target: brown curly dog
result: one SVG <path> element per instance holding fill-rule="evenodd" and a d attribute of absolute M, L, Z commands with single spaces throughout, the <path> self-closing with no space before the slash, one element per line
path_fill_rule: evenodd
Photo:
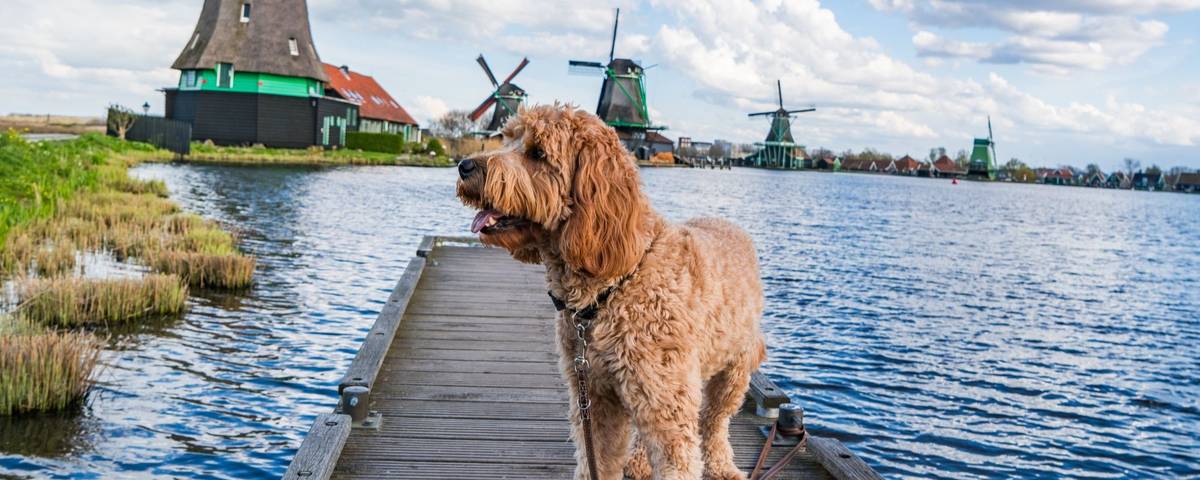
<path fill-rule="evenodd" d="M 759 326 L 764 301 L 751 237 L 731 223 L 717 219 L 694 219 L 681 225 L 669 223 L 652 209 L 640 186 L 637 167 L 612 128 L 593 115 L 565 105 L 525 108 L 503 128 L 504 147 L 460 161 L 457 195 L 466 204 L 480 210 L 472 226 L 484 243 L 505 248 L 519 261 L 545 264 L 550 293 L 574 310 L 598 306 L 587 351 L 589 390 L 598 478 L 619 480 L 624 472 L 634 478 L 685 479 L 742 479 L 746 477 L 735 465 L 728 437 L 729 418 L 741 408 L 751 374 L 765 358 L 764 338 Z M 574 365 L 576 332 L 565 310 L 556 323 L 561 368 L 571 392 L 572 437 L 576 444 L 576 479 L 589 478 L 585 453 Z"/>

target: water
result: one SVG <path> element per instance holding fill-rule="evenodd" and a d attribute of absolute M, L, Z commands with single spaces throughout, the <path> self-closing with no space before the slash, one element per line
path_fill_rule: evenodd
<path fill-rule="evenodd" d="M 642 177 L 658 210 L 675 221 L 696 215 L 722 215 L 742 224 L 757 240 L 766 288 L 770 375 L 806 407 L 811 431 L 841 439 L 886 477 L 942 478 L 1185 477 L 1200 475 L 1200 317 L 1200 196 L 945 181 L 846 174 L 646 169 Z M 336 383 L 424 233 L 463 233 L 473 213 L 453 200 L 453 170 L 383 167 L 316 169 L 149 165 L 136 170 L 139 176 L 165 179 L 183 206 L 237 227 L 248 251 L 261 258 L 256 285 L 248 294 L 199 293 L 186 314 L 113 335 L 102 384 L 83 411 L 67 416 L 0 421 L 0 475 L 272 478 L 281 475 L 313 417 L 332 408 Z"/>

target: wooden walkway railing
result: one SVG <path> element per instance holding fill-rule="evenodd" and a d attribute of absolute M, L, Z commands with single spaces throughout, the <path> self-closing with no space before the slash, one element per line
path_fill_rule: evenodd
<path fill-rule="evenodd" d="M 370 478 L 439 479 L 570 479 L 574 468 L 574 447 L 568 437 L 566 386 L 560 376 L 553 341 L 554 309 L 546 297 L 542 267 L 516 263 L 502 250 L 480 247 L 470 238 L 426 237 L 402 276 L 339 385 L 339 403 L 333 413 L 318 415 L 283 478 L 289 479 Z M 760 428 L 774 422 L 770 417 L 789 397 L 763 375 L 755 374 L 746 408 L 732 422 L 730 433 L 739 465 L 749 472 L 764 438 Z M 837 440 L 810 436 L 807 450 L 795 458 L 779 478 L 878 479 L 878 475 Z M 781 445 L 772 448 L 770 464 L 791 448 Z"/>

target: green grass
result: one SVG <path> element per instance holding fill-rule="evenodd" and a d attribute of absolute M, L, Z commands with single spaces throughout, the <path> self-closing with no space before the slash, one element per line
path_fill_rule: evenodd
<path fill-rule="evenodd" d="M 216 146 L 207 143 L 193 142 L 191 146 L 191 153 L 182 160 L 189 162 L 206 163 L 267 165 L 378 165 L 440 167 L 449 167 L 455 164 L 448 156 L 430 156 L 426 154 L 394 154 L 347 149 L 325 150 L 317 148 L 296 149 L 269 148 L 260 146 L 248 147 Z"/>
<path fill-rule="evenodd" d="M 182 211 L 168 199 L 164 182 L 137 180 L 128 176 L 128 168 L 140 162 L 168 160 L 173 155 L 148 145 L 122 141 L 91 133 L 69 142 L 29 143 L 12 131 L 0 135 L 0 281 L 14 280 L 18 303 L 10 316 L 0 315 L 0 416 L 61 410 L 80 404 L 92 386 L 102 344 L 93 334 L 65 330 L 80 327 L 114 326 L 150 317 L 178 314 L 185 308 L 189 283 L 204 286 L 240 288 L 251 284 L 255 260 L 238 252 L 236 238 L 216 223 Z M 150 274 L 134 279 L 95 279 L 76 276 L 78 252 L 110 251 L 118 260 L 137 262 L 167 274 Z"/>

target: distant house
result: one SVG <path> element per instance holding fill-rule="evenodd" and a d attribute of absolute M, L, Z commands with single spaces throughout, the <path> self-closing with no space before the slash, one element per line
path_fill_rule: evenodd
<path fill-rule="evenodd" d="M 1100 171 L 1098 170 L 1089 175 L 1085 173 L 1081 185 L 1094 188 L 1102 188 L 1105 186 L 1107 177 Z"/>
<path fill-rule="evenodd" d="M 1174 191 L 1190 193 L 1200 193 L 1200 172 L 1195 173 L 1180 173 L 1175 180 L 1174 185 Z"/>
<path fill-rule="evenodd" d="M 919 165 L 917 172 L 917 176 L 926 177 L 933 177 L 933 170 L 932 163 L 928 162 L 922 161 Z"/>
<path fill-rule="evenodd" d="M 1044 184 L 1063 185 L 1072 185 L 1076 184 L 1076 179 L 1075 172 L 1068 167 L 1064 167 L 1057 169 L 1038 169 L 1039 181 Z"/>
<path fill-rule="evenodd" d="M 858 157 L 859 158 L 846 158 L 841 162 L 842 169 L 856 171 L 879 173 L 895 173 L 894 161 L 888 158 L 879 158 L 875 159 Z"/>
<path fill-rule="evenodd" d="M 915 175 L 918 173 L 921 163 L 908 155 L 905 156 L 895 161 L 894 164 L 896 173 L 904 175 Z"/>
<path fill-rule="evenodd" d="M 932 176 L 939 177 L 960 177 L 966 174 L 966 171 L 959 166 L 953 159 L 944 154 L 933 162 L 931 169 Z"/>
<path fill-rule="evenodd" d="M 631 152 L 639 159 L 644 158 L 648 159 L 663 152 L 674 153 L 674 142 L 656 131 L 650 130 L 644 132 L 637 130 L 617 129 L 617 134 L 619 138 L 627 147 L 636 145 L 635 151 Z"/>
<path fill-rule="evenodd" d="M 1131 188 L 1131 183 L 1130 178 L 1124 171 L 1115 171 L 1107 176 L 1105 183 L 1105 188 L 1118 189 L 1127 189 Z"/>
<path fill-rule="evenodd" d="M 343 99 L 359 106 L 358 132 L 401 134 L 407 142 L 421 142 L 421 132 L 418 124 L 411 116 L 373 77 L 351 70 L 346 66 L 339 67 L 325 63 L 323 69 L 329 80 L 330 95 Z"/>
<path fill-rule="evenodd" d="M 814 165 L 816 169 L 831 170 L 840 170 L 842 166 L 841 162 L 832 154 L 825 153 L 814 160 Z"/>
<path fill-rule="evenodd" d="M 1161 172 L 1157 173 L 1150 173 L 1140 172 L 1133 175 L 1132 188 L 1136 190 L 1161 191 L 1165 189 L 1165 176 Z"/>

